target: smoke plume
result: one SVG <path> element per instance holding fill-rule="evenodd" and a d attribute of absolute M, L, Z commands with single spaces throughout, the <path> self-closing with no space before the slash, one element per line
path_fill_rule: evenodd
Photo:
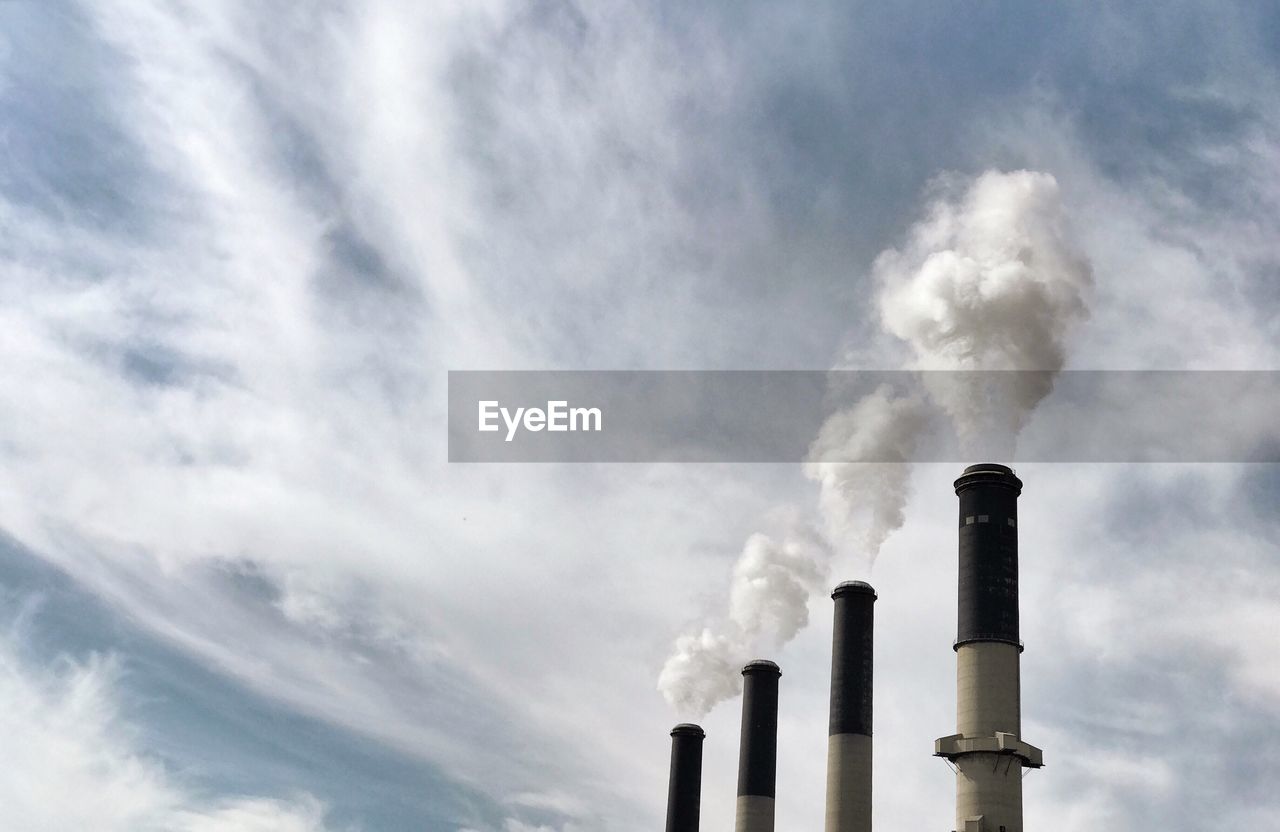
<path fill-rule="evenodd" d="M 875 261 L 872 274 L 880 288 L 879 305 L 883 329 L 907 343 L 916 356 L 912 369 L 954 371 L 1024 371 L 1011 373 L 929 373 L 925 378 L 934 401 L 947 412 L 969 453 L 994 452 L 1010 457 L 1013 445 L 1001 448 L 975 447 L 985 428 L 987 444 L 994 438 L 1012 441 L 1038 403 L 1052 390 L 1054 378 L 1066 362 L 1068 332 L 1088 314 L 1084 298 L 1093 281 L 1088 261 L 1076 250 L 1068 235 L 1057 182 L 1047 173 L 1019 171 L 1011 173 L 986 172 L 954 199 L 955 183 L 939 183 L 944 194 L 932 203 L 927 218 L 914 227 L 904 248 L 885 251 Z"/>
<path fill-rule="evenodd" d="M 831 540 L 850 543 L 872 561 L 889 535 L 904 523 L 903 512 L 908 494 L 910 470 L 906 464 L 912 457 L 925 422 L 925 404 L 919 397 L 896 395 L 886 384 L 854 405 L 828 418 L 810 448 L 810 461 L 805 464 L 805 475 L 820 484 L 819 508 Z M 879 459 L 885 462 L 828 461 L 827 460 Z"/>
<path fill-rule="evenodd" d="M 740 669 L 757 649 L 776 649 L 790 640 L 808 624 L 808 598 L 826 582 L 830 552 L 821 535 L 796 523 L 781 543 L 760 532 L 749 537 L 733 570 L 729 599 L 728 617 L 714 630 L 706 626 L 694 633 L 680 636 L 660 675 L 658 685 L 669 702 L 685 713 L 704 714 L 719 702 L 735 695 L 740 690 Z"/>
<path fill-rule="evenodd" d="M 819 484 L 819 506 L 827 541 L 808 533 L 777 543 L 758 533 L 749 539 L 734 570 L 727 617 L 679 638 L 657 682 L 666 700 L 686 713 L 703 714 L 741 689 L 740 667 L 760 650 L 780 648 L 808 624 L 807 597 L 826 580 L 832 551 L 852 547 L 872 563 L 886 539 L 903 523 L 910 482 L 910 463 L 929 420 L 931 408 L 947 414 L 965 453 L 1011 457 L 1014 439 L 1038 403 L 1052 390 L 1055 374 L 1065 366 L 1068 334 L 1087 314 L 1085 296 L 1092 284 L 1091 268 L 1069 239 L 1057 181 L 1046 172 L 988 172 L 966 183 L 953 178 L 939 179 L 925 217 L 911 228 L 902 247 L 881 252 L 872 269 L 882 328 L 908 345 L 914 357 L 907 369 L 953 372 L 925 374 L 927 398 L 882 387 L 828 419 L 811 445 L 805 475 Z"/>

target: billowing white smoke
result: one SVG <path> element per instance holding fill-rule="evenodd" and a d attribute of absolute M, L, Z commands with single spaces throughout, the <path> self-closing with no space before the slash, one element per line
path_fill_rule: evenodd
<path fill-rule="evenodd" d="M 714 630 L 707 628 L 679 637 L 674 651 L 661 672 L 658 685 L 670 703 L 684 712 L 702 714 L 740 689 L 740 669 L 754 650 L 765 648 L 775 649 L 792 638 L 808 624 L 808 596 L 826 581 L 829 553 L 825 543 L 818 534 L 798 526 L 781 543 L 762 533 L 753 534 L 747 541 L 732 573 L 728 618 Z"/>
<path fill-rule="evenodd" d="M 925 220 L 915 225 L 903 250 L 889 250 L 878 256 L 872 273 L 880 286 L 880 310 L 883 329 L 908 343 L 916 357 L 913 369 L 949 371 L 1033 371 L 1010 373 L 929 373 L 924 378 L 933 398 L 948 412 L 967 451 L 1012 454 L 1012 444 L 996 449 L 974 447 L 981 433 L 1011 443 L 1037 404 L 1051 391 L 1055 374 L 1065 366 L 1068 331 L 1088 314 L 1084 298 L 1092 282 L 1090 266 L 1069 240 L 1056 179 L 1047 173 L 1021 171 L 1010 173 L 988 172 L 977 178 L 958 199 L 935 199 Z"/>
<path fill-rule="evenodd" d="M 820 483 L 819 507 L 832 541 L 850 541 L 872 561 L 887 537 L 905 521 L 903 513 L 908 493 L 910 470 L 906 464 L 912 457 L 926 420 L 925 404 L 919 397 L 897 395 L 886 384 L 851 407 L 828 417 L 810 448 L 810 461 L 805 464 L 806 476 Z M 831 460 L 875 459 L 883 462 L 858 462 Z"/>
<path fill-rule="evenodd" d="M 1088 262 L 1074 247 L 1067 232 L 1056 180 L 1047 173 L 1020 171 L 1010 173 L 986 172 L 961 190 L 954 181 L 939 181 L 940 196 L 930 205 L 926 218 L 913 227 L 903 248 L 884 251 L 873 265 L 883 329 L 906 342 L 915 354 L 911 369 L 929 371 L 922 377 L 930 397 L 952 420 L 965 457 L 1010 458 L 1017 434 L 1037 404 L 1052 390 L 1054 376 L 1065 366 L 1067 334 L 1087 313 L 1084 297 L 1093 282 Z M 829 417 L 811 448 L 805 474 L 820 483 L 820 507 L 828 532 L 838 544 L 855 544 L 871 562 L 888 536 L 902 524 L 910 476 L 909 465 L 856 463 L 857 459 L 909 462 L 927 420 L 926 404 L 914 395 L 895 395 L 884 386 L 851 408 Z"/>
<path fill-rule="evenodd" d="M 978 450 L 983 432 L 1011 439 L 1052 387 L 1053 377 L 1065 365 L 1067 333 L 1087 314 L 1084 297 L 1092 282 L 1088 262 L 1069 243 L 1056 180 L 1049 174 L 1019 170 L 1011 173 L 987 172 L 960 189 L 955 179 L 938 182 L 939 192 L 923 220 L 913 227 L 903 248 L 884 251 L 874 263 L 882 327 L 911 347 L 916 359 L 908 369 L 958 371 L 1020 370 L 1033 372 L 979 376 L 961 373 L 930 373 L 925 380 L 930 399 L 949 415 L 966 452 Z M 761 535 L 751 536 L 735 569 L 727 619 L 679 638 L 658 679 L 664 698 L 684 712 L 701 714 L 740 691 L 740 667 L 758 651 L 782 646 L 807 624 L 807 598 L 826 578 L 832 546 L 786 540 L 780 545 Z M 830 541 L 836 548 L 852 544 L 871 562 L 888 536 L 903 523 L 912 459 L 930 413 L 925 399 L 882 387 L 827 420 L 812 445 L 805 473 L 820 484 L 819 506 Z"/>
<path fill-rule="evenodd" d="M 1067 331 L 1087 313 L 1083 293 L 1092 285 L 1089 265 L 1068 240 L 1056 179 L 1047 173 L 1022 171 L 1010 173 L 987 172 L 976 179 L 957 202 L 942 197 L 931 205 L 928 217 L 913 228 L 904 250 L 888 249 L 876 259 L 873 274 L 881 286 L 880 309 L 884 328 L 913 347 L 921 369 L 1058 370 L 1065 364 Z"/>

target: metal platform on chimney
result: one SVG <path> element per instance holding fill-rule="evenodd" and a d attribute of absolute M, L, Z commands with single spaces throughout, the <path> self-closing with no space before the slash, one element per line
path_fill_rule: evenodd
<path fill-rule="evenodd" d="M 967 737 L 957 734 L 936 739 L 934 756 L 942 757 L 952 761 L 961 756 L 974 753 L 987 753 L 1006 754 L 1019 758 L 1023 766 L 1029 768 L 1039 768 L 1044 766 L 1042 750 L 1020 740 L 1012 733 L 998 732 L 994 736 L 980 737 Z"/>

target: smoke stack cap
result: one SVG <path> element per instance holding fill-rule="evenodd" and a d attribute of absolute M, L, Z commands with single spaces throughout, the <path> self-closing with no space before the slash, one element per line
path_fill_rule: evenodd
<path fill-rule="evenodd" d="M 671 736 L 683 735 L 688 736 L 705 737 L 705 732 L 699 725 L 688 723 L 682 723 L 675 726 L 670 733 Z"/>
<path fill-rule="evenodd" d="M 954 481 L 955 492 L 959 494 L 966 489 L 979 485 L 991 485 L 1012 489 L 1016 494 L 1020 494 L 1023 484 L 1010 467 L 995 463 L 982 463 L 966 467 L 961 477 Z"/>
<path fill-rule="evenodd" d="M 749 662 L 743 667 L 742 671 L 743 675 L 750 673 L 758 673 L 769 672 L 780 676 L 781 672 L 779 667 L 775 662 L 765 659 L 757 659 Z"/>
<path fill-rule="evenodd" d="M 863 581 L 852 580 L 854 581 L 845 581 L 837 585 L 830 596 L 834 599 L 847 594 L 862 594 L 869 595 L 874 599 L 878 597 L 876 592 L 871 585 Z"/>

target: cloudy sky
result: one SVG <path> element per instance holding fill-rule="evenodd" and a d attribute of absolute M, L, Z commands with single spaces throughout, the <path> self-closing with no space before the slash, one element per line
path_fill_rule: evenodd
<path fill-rule="evenodd" d="M 1267 3 L 943 3 L 313 2 L 14 2 L 0 3 L 0 788 L 0 830 L 593 832 L 655 829 L 664 815 L 669 726 L 682 719 L 657 686 L 677 638 L 724 619 L 736 562 L 753 535 L 820 512 L 822 483 L 798 465 L 448 465 L 445 374 L 456 369 L 898 369 L 920 358 L 915 328 L 884 313 L 885 271 L 923 245 L 937 206 L 1021 170 L 1053 187 L 1054 213 L 1089 272 L 1060 340 L 1066 369 L 1280 369 L 1280 14 Z M 1022 465 L 1023 731 L 1048 764 L 1025 779 L 1027 826 L 1062 830 L 1280 828 L 1280 528 L 1280 472 L 1275 465 Z M 954 730 L 955 464 L 904 468 L 902 521 L 875 559 L 839 540 L 826 579 L 867 578 L 877 586 L 876 823 L 883 828 L 951 828 L 954 779 L 931 743 Z M 817 829 L 822 822 L 831 601 L 815 588 L 793 639 L 769 653 L 783 667 L 778 788 L 780 829 Z M 726 828 L 733 814 L 739 700 L 729 697 L 705 715 L 704 828 Z"/>

